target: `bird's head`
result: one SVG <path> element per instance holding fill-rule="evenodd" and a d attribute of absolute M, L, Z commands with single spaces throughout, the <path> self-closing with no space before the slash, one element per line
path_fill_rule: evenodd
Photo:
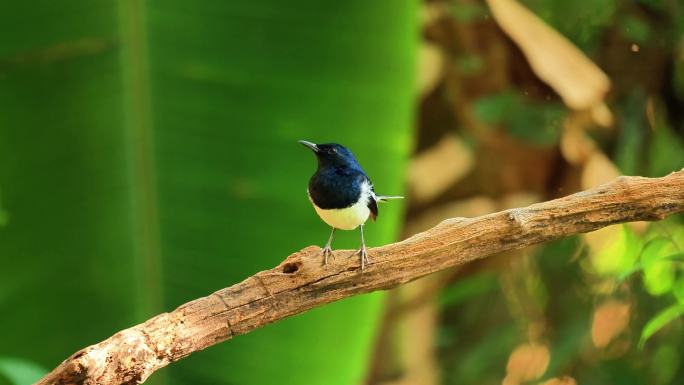
<path fill-rule="evenodd" d="M 345 166 L 353 168 L 358 168 L 359 166 L 354 156 L 350 150 L 343 146 L 335 143 L 317 144 L 311 142 L 300 140 L 299 143 L 312 150 L 316 156 L 318 160 L 319 167 L 324 167 L 328 166 L 339 167 Z"/>

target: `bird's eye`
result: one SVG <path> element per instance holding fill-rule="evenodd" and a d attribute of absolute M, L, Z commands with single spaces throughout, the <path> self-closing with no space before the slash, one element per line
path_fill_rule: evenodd
<path fill-rule="evenodd" d="M 337 153 L 337 149 L 333 147 L 333 149 L 332 147 L 330 153 L 333 154 Z"/>

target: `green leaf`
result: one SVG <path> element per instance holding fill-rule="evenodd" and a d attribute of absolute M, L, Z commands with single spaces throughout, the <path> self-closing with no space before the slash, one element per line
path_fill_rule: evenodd
<path fill-rule="evenodd" d="M 684 277 L 680 277 L 675 283 L 673 286 L 673 291 L 672 289 L 673 294 L 679 303 L 684 305 Z"/>
<path fill-rule="evenodd" d="M 0 348 L 51 367 L 77 350 L 156 314 L 239 281 L 278 262 L 301 247 L 325 242 L 329 229 L 316 216 L 306 196 L 306 185 L 315 168 L 314 156 L 296 141 L 341 142 L 352 149 L 372 179 L 378 193 L 401 194 L 411 137 L 417 22 L 415 1 L 347 1 L 343 2 L 252 0 L 191 2 L 176 0 L 136 0 L 0 2 L 0 179 L 5 207 L 11 208 L 12 220 L 0 230 Z M 232 384 L 317 384 L 345 385 L 359 382 L 364 375 L 381 307 L 381 293 L 342 301 L 256 331 L 190 357 L 155 374 L 149 383 Z M 382 206 L 378 221 L 366 226 L 367 243 L 374 247 L 394 240 L 401 222 L 401 202 Z M 358 247 L 359 235 L 358 231 L 338 233 L 335 248 Z"/>
<path fill-rule="evenodd" d="M 684 314 L 684 305 L 680 304 L 675 304 L 663 310 L 650 320 L 647 322 L 642 331 L 638 347 L 643 348 L 645 342 L 657 332 L 677 318 Z"/>
<path fill-rule="evenodd" d="M 36 364 L 25 360 L 11 357 L 4 357 L 0 356 L 0 381 L 3 377 L 8 380 L 11 385 L 29 385 L 34 383 L 47 373 L 47 370 Z"/>
<path fill-rule="evenodd" d="M 660 261 L 662 262 L 655 263 L 644 269 L 644 279 L 643 279 L 645 287 L 648 293 L 652 295 L 657 296 L 670 292 L 674 283 L 675 274 L 674 270 L 674 266 L 671 262 L 665 261 Z"/>
<path fill-rule="evenodd" d="M 637 263 L 633 264 L 633 266 L 621 272 L 618 277 L 618 282 L 622 282 L 628 278 L 633 274 L 639 272 L 643 270 L 643 266 L 641 263 L 637 262 Z"/>
<path fill-rule="evenodd" d="M 652 295 L 656 296 L 664 294 L 670 291 L 674 283 L 675 273 L 675 266 L 672 259 L 675 257 L 676 246 L 671 239 L 662 237 L 658 237 L 648 241 L 645 245 L 641 254 L 640 263 L 643 267 L 644 274 L 643 279 L 646 290 Z"/>
<path fill-rule="evenodd" d="M 674 253 L 676 254 L 669 255 L 663 258 L 666 260 L 671 261 L 684 262 L 684 253 Z"/>
<path fill-rule="evenodd" d="M 565 112 L 565 108 L 556 103 L 538 103 L 524 102 L 514 113 L 510 115 L 507 125 L 509 133 L 514 137 L 532 144 L 543 145 L 552 145 L 558 143 L 563 126 L 562 123 Z"/>
<path fill-rule="evenodd" d="M 591 260 L 596 271 L 600 274 L 620 277 L 626 274 L 630 274 L 637 267 L 639 252 L 642 248 L 641 241 L 628 226 L 623 224 L 618 226 L 620 231 L 616 232 L 609 232 L 605 235 L 610 238 L 608 242 L 591 256 Z"/>
<path fill-rule="evenodd" d="M 511 92 L 504 92 L 485 96 L 477 100 L 474 106 L 474 111 L 478 119 L 485 123 L 492 124 L 504 122 L 505 118 L 514 110 L 517 104 L 517 97 Z"/>

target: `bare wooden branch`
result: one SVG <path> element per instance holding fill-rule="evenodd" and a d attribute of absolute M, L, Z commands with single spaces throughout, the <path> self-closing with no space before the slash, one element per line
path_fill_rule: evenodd
<path fill-rule="evenodd" d="M 119 332 L 106 340 L 77 352 L 41 380 L 37 384 L 140 384 L 155 371 L 192 353 L 286 317 L 350 296 L 394 287 L 434 272 L 502 252 L 579 233 L 588 232 L 613 224 L 630 221 L 653 221 L 684 211 L 684 169 L 661 178 L 623 177 L 593 189 L 555 200 L 474 218 L 456 218 L 447 220 L 433 228 L 403 241 L 369 250 L 373 263 L 362 273 L 352 250 L 336 251 L 338 257 L 326 268 L 322 267 L 321 248 L 310 246 L 289 256 L 276 268 L 258 273 L 239 283 L 183 305 L 171 312 L 161 314 L 141 324 Z"/>

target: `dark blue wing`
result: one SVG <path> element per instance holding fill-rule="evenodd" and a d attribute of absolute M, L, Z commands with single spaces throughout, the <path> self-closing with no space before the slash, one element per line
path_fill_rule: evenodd
<path fill-rule="evenodd" d="M 378 208 L 376 200 L 372 197 L 369 199 L 368 206 L 369 210 L 370 208 L 370 217 L 374 222 L 377 218 L 378 214 Z"/>
<path fill-rule="evenodd" d="M 370 212 L 370 217 L 374 222 L 377 218 L 378 214 L 378 209 L 377 202 L 375 198 L 375 194 L 374 189 L 372 183 L 368 177 L 364 174 L 363 175 L 363 180 L 371 185 L 371 192 L 373 193 L 371 197 L 370 196 L 368 202 L 367 207 L 369 208 Z"/>

